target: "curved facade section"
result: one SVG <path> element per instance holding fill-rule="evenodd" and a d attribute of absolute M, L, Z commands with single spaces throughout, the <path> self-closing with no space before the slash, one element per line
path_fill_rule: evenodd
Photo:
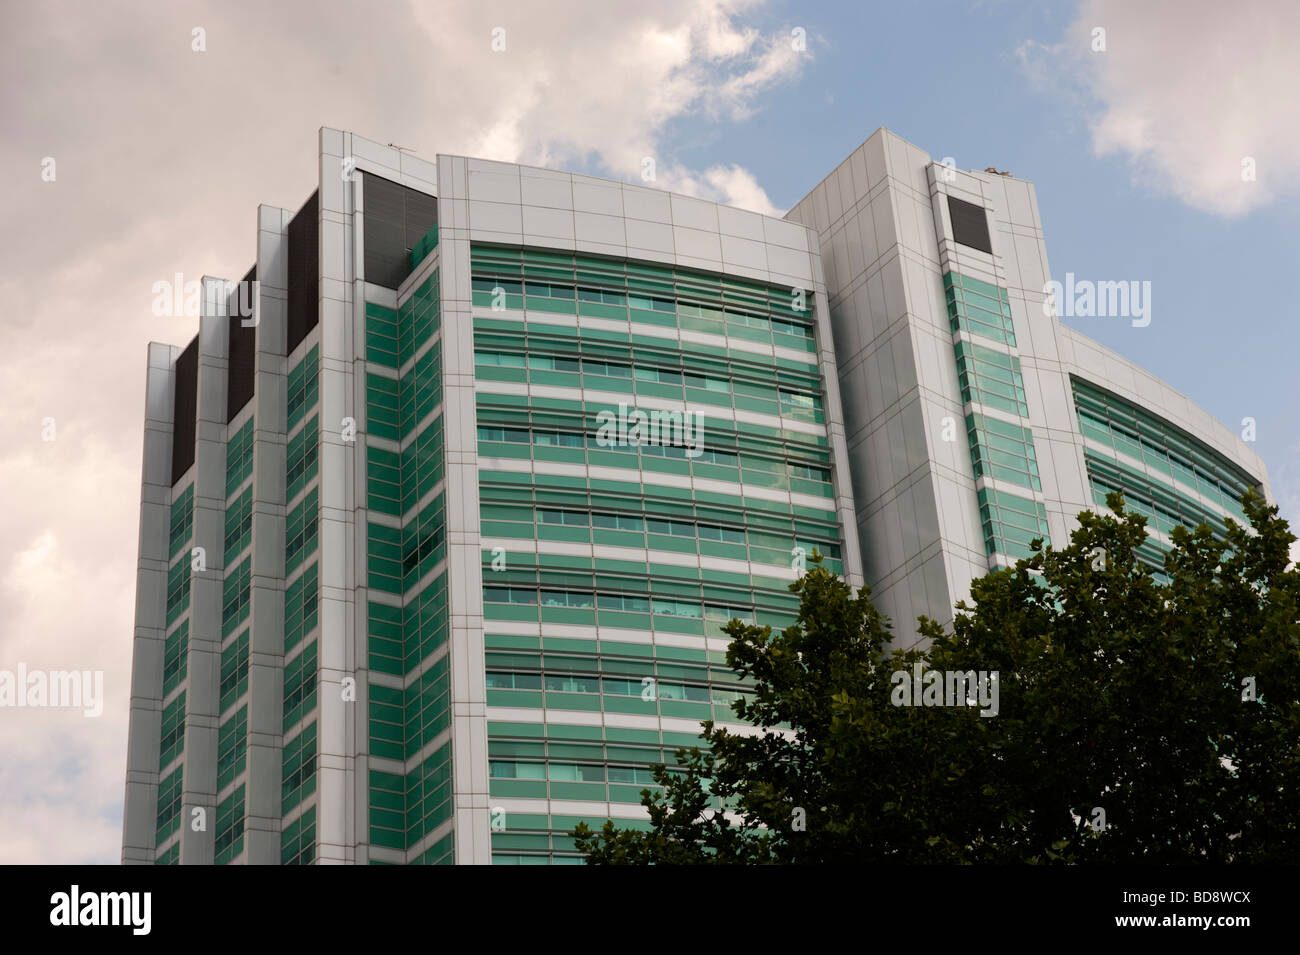
<path fill-rule="evenodd" d="M 1124 492 L 1127 506 L 1147 516 L 1151 542 L 1141 556 L 1154 567 L 1159 567 L 1173 527 L 1180 524 L 1190 527 L 1205 522 L 1222 535 L 1226 519 L 1246 523 L 1239 501 L 1245 491 L 1253 488 L 1272 501 L 1263 462 L 1239 436 L 1176 391 L 1137 366 L 1074 331 L 1063 327 L 1061 336 L 1070 350 L 1069 375 L 1092 505 L 1105 509 L 1105 495 L 1112 490 Z"/>

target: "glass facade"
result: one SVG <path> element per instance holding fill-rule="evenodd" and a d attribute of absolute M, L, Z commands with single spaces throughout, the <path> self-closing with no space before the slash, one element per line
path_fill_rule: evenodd
<path fill-rule="evenodd" d="M 637 804 L 654 762 L 674 763 L 674 747 L 700 744 L 697 734 L 664 731 L 664 719 L 733 721 L 730 703 L 747 690 L 706 642 L 734 617 L 780 629 L 792 622 L 798 602 L 787 590 L 789 568 L 818 550 L 836 573 L 842 571 L 841 536 L 833 502 L 830 454 L 809 301 L 781 288 L 671 267 L 539 250 L 474 245 L 471 251 L 488 707 L 535 711 L 533 721 L 489 721 L 489 784 L 492 797 L 546 799 L 554 810 L 575 801 Z M 568 833 L 581 817 L 598 826 L 604 815 L 582 817 L 576 813 L 508 814 L 508 824 L 492 833 L 493 862 L 501 864 L 577 862 Z M 686 410 L 645 424 L 671 437 L 646 444 L 621 424 L 638 408 Z M 590 726 L 564 718 L 585 712 L 643 716 L 640 728 Z M 599 324 L 556 324 L 553 314 L 607 319 Z M 742 346 L 741 341 L 775 346 L 766 353 Z"/>
<path fill-rule="evenodd" d="M 398 853 L 405 862 L 453 862 L 452 813 L 452 760 L 448 628 L 442 400 L 442 365 L 439 276 L 436 269 L 401 299 L 396 309 L 372 302 L 366 304 L 367 408 L 366 464 L 369 522 L 366 529 L 368 602 L 367 616 L 369 779 L 368 834 L 372 846 Z M 425 243 L 431 252 L 436 245 L 436 230 Z"/>
<path fill-rule="evenodd" d="M 1261 483 L 1211 448 L 1159 416 L 1077 376 L 1070 377 L 1080 430 L 1087 442 L 1085 462 L 1093 502 L 1104 509 L 1108 492 L 1122 492 L 1126 507 L 1145 515 L 1150 538 L 1138 554 L 1161 580 L 1167 536 L 1175 526 L 1195 527 L 1206 522 L 1220 539 L 1226 532 L 1225 519 L 1246 523 L 1239 498 Z"/>
<path fill-rule="evenodd" d="M 320 347 L 312 343 L 299 360 L 289 366 L 287 400 L 284 635 L 283 744 L 281 751 L 281 854 L 284 864 L 307 864 L 315 860 L 318 743 L 319 619 L 319 466 L 321 435 L 319 405 Z"/>
<path fill-rule="evenodd" d="M 1032 555 L 1031 542 L 1040 537 L 1046 546 L 1050 538 L 1020 360 L 1010 352 L 1016 344 L 1007 289 L 949 271 L 943 278 L 971 456 L 986 550 L 993 567 Z"/>

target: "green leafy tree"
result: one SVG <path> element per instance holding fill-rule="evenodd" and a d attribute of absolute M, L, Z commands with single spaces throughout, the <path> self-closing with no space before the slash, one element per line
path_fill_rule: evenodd
<path fill-rule="evenodd" d="M 1146 539 L 1145 520 L 1111 495 L 1113 516 L 1084 512 L 1067 548 L 1046 550 L 972 583 L 972 605 L 960 604 L 950 632 L 921 617 L 919 649 L 890 651 L 891 631 L 863 588 L 857 595 L 818 561 L 791 589 L 802 598 L 797 621 L 782 633 L 732 620 L 727 664 L 751 682 L 754 696 L 732 705 L 745 734 L 704 723 L 701 747 L 678 751 L 678 769 L 654 768 L 661 792 L 643 791 L 650 830 L 577 827 L 576 844 L 592 864 L 775 864 L 845 862 L 972 863 L 1296 861 L 1300 854 L 1300 571 L 1287 565 L 1292 535 L 1276 510 L 1252 495 L 1243 501 L 1250 527 L 1230 523 L 1222 541 L 1207 527 L 1174 530 L 1161 584 L 1135 556 Z M 918 663 L 927 670 L 998 672 L 996 706 L 896 706 L 900 671 L 909 678 Z"/>

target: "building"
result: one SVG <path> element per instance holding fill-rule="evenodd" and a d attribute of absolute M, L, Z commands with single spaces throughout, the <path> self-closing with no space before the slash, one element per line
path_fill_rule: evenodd
<path fill-rule="evenodd" d="M 205 278 L 199 336 L 185 348 L 150 345 L 138 591 L 123 861 L 149 863 L 511 863 L 576 861 L 567 833 L 578 820 L 637 819 L 649 765 L 696 741 L 701 718 L 727 719 L 740 685 L 724 664 L 722 625 L 733 616 L 785 627 L 798 604 L 786 588 L 814 549 L 853 584 L 870 583 L 905 644 L 920 612 L 945 621 L 973 578 L 1015 559 L 1035 536 L 1063 542 L 1074 515 L 1116 487 L 1155 518 L 1149 557 L 1156 561 L 1168 523 L 1234 514 L 1237 489 L 1265 483 L 1263 464 L 1234 435 L 1155 379 L 1043 314 L 1046 257 L 1031 184 L 996 174 L 958 173 L 881 129 L 782 220 L 640 186 L 442 154 L 432 163 L 341 131 L 321 130 L 319 188 L 299 211 L 259 207 L 255 264 L 240 283 Z"/>
<path fill-rule="evenodd" d="M 832 320 L 864 572 L 877 604 L 899 623 L 923 615 L 950 622 L 954 603 L 969 597 L 969 581 L 1027 554 L 1034 536 L 1064 547 L 1081 509 L 1104 509 L 1108 491 L 1124 491 L 1127 506 L 1147 514 L 1150 537 L 1142 558 L 1159 568 L 1174 525 L 1207 522 L 1222 530 L 1225 516 L 1244 521 L 1238 499 L 1251 486 L 1272 501 L 1263 462 L 1238 435 L 1146 371 L 1058 321 L 1060 306 L 1079 300 L 1065 287 L 1044 307 L 1050 274 L 1033 185 L 995 170 L 962 173 L 882 128 L 872 136 L 786 215 L 817 231 Z M 1124 282 L 1086 286 L 1126 313 L 1098 319 L 1144 325 L 1151 316 L 1137 314 Z"/>

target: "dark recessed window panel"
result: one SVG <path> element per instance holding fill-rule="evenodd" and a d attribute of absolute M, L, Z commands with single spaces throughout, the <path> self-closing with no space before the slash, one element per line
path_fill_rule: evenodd
<path fill-rule="evenodd" d="M 197 386 L 197 359 L 198 339 L 197 335 L 182 352 L 176 361 L 173 426 L 172 465 L 171 480 L 173 487 L 193 464 L 195 456 L 195 441 Z"/>
<path fill-rule="evenodd" d="M 992 255 L 991 243 L 986 211 L 983 207 L 949 196 L 947 199 L 954 240 L 958 243 Z"/>

